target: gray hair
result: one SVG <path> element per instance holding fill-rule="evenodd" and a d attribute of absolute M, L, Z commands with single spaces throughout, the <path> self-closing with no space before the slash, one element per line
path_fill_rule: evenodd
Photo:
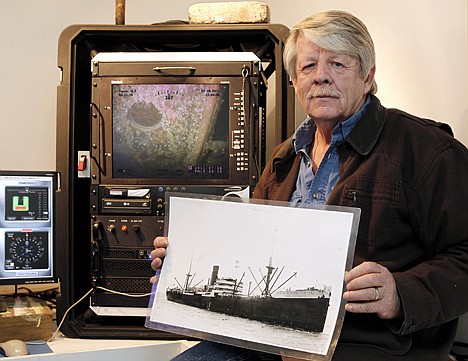
<path fill-rule="evenodd" d="M 373 66 L 375 66 L 375 51 L 373 41 L 369 32 L 363 22 L 348 12 L 336 10 L 331 10 L 314 14 L 304 19 L 292 28 L 286 41 L 283 55 L 285 69 L 294 81 L 297 75 L 296 70 L 297 51 L 296 46 L 297 39 L 301 35 L 321 48 L 331 51 L 352 56 L 358 58 L 360 63 L 360 76 L 364 79 L 368 76 Z M 377 85 L 375 79 L 369 93 L 374 94 L 377 92 Z"/>

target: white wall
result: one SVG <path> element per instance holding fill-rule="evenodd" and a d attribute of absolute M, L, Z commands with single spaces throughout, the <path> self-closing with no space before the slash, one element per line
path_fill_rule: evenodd
<path fill-rule="evenodd" d="M 468 0 L 334 0 L 322 1 L 300 0 L 289 1 L 279 0 L 266 0 L 271 9 L 271 22 L 284 24 L 290 27 L 310 13 L 325 9 L 338 8 L 352 12 L 365 22 L 373 36 L 377 52 L 377 79 L 379 86 L 378 95 L 385 106 L 398 107 L 419 116 L 426 117 L 449 123 L 453 128 L 456 135 L 464 144 L 468 146 Z M 55 170 L 55 123 L 56 89 L 59 79 L 59 71 L 57 67 L 57 42 L 60 32 L 70 24 L 114 24 L 115 0 L 0 0 L 0 169 Z M 127 0 L 126 24 L 147 24 L 175 19 L 186 19 L 189 5 L 203 1 L 176 0 L 171 2 L 159 0 Z"/>
<path fill-rule="evenodd" d="M 267 0 L 271 13 L 271 22 L 284 24 L 290 27 L 309 13 L 330 8 L 339 8 L 353 12 L 367 24 L 376 44 L 378 95 L 385 106 L 402 108 L 419 116 L 431 118 L 449 123 L 453 128 L 457 137 L 468 146 L 468 9 L 467 0 L 335 0 L 321 1 L 299 0 L 290 1 L 278 0 Z M 57 42 L 60 32 L 69 24 L 113 24 L 115 16 L 115 0 L 0 0 L 0 169 L 55 170 L 55 115 L 56 89 L 59 79 L 57 64 Z M 201 1 L 178 0 L 173 2 L 154 0 L 127 0 L 126 24 L 147 24 L 174 19 L 187 19 L 187 10 L 190 5 Z"/>

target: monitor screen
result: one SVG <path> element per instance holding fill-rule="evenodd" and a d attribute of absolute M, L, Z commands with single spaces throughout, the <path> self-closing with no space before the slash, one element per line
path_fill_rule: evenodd
<path fill-rule="evenodd" d="M 192 180 L 228 179 L 229 175 L 229 160 L 230 156 L 229 139 L 229 83 L 142 83 L 126 84 L 115 82 L 112 87 L 112 178 L 138 178 Z"/>
<path fill-rule="evenodd" d="M 54 265 L 54 204 L 57 179 L 56 172 L 22 172 L 0 171 L 0 284 L 44 283 L 56 281 Z"/>

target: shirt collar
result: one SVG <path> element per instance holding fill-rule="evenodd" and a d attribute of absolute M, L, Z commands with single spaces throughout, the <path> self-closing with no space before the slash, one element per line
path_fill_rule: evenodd
<path fill-rule="evenodd" d="M 307 117 L 296 130 L 292 140 L 295 152 L 297 153 L 301 150 L 307 151 L 312 143 L 316 127 L 316 125 L 310 117 Z M 371 101 L 371 97 L 367 96 L 365 101 L 359 110 L 343 122 L 341 122 L 335 126 L 332 132 L 332 142 L 335 143 L 343 141 L 347 137 L 363 114 Z"/>

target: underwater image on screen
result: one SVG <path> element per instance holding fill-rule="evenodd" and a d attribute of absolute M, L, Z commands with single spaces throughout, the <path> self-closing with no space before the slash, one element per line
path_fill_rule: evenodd
<path fill-rule="evenodd" d="M 114 178 L 197 179 L 224 179 L 229 177 L 229 84 L 112 84 L 112 129 L 113 159 L 112 166 Z"/>

